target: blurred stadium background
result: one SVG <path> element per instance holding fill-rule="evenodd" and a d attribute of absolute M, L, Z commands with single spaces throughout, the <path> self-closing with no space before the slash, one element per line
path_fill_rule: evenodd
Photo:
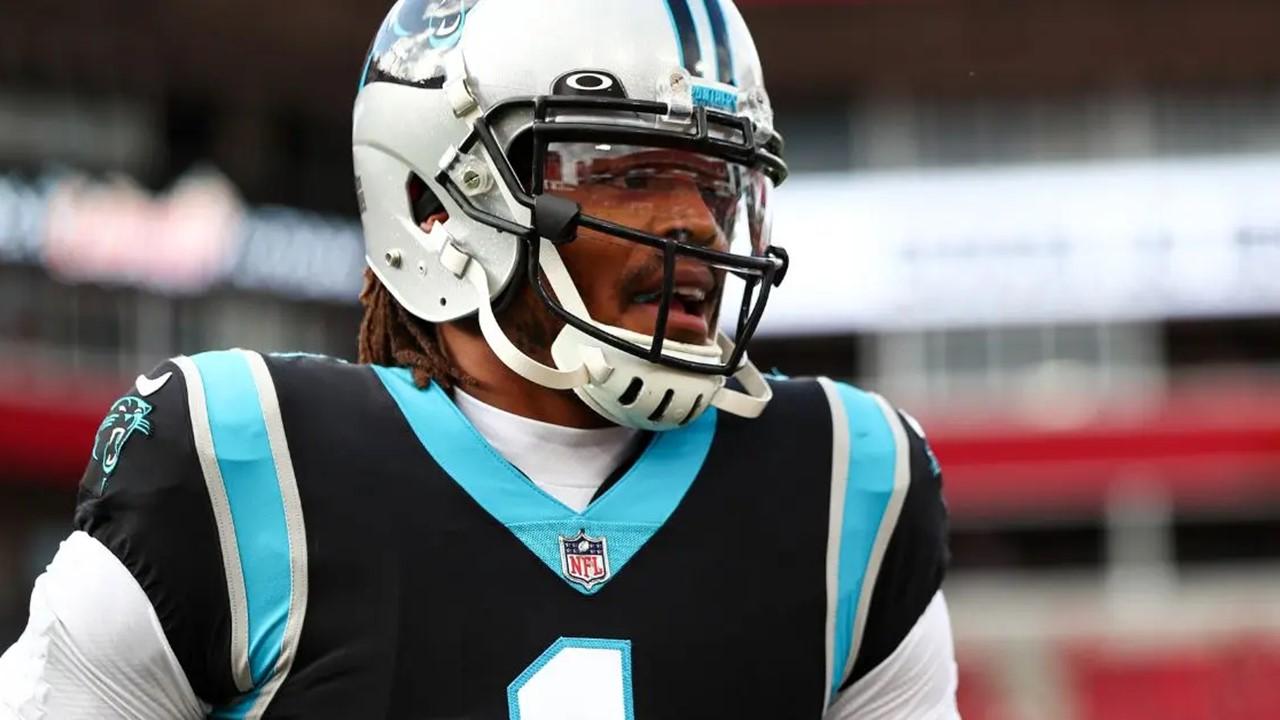
<path fill-rule="evenodd" d="M 922 418 L 944 466 L 954 526 L 954 564 L 948 584 L 962 669 L 961 700 L 967 719 L 1280 718 L 1280 128 L 1280 4 L 1270 0 L 868 0 L 862 2 L 739 0 L 759 42 L 794 176 L 780 196 L 774 241 L 790 249 L 796 267 L 772 306 L 753 357 L 792 375 L 825 373 L 881 391 Z M 0 648 L 18 635 L 32 581 L 68 531 L 75 487 L 102 412 L 133 377 L 169 355 L 229 346 L 353 355 L 362 254 L 350 174 L 349 113 L 364 45 L 385 9 L 383 1 L 69 0 L 58 3 L 0 3 Z"/>

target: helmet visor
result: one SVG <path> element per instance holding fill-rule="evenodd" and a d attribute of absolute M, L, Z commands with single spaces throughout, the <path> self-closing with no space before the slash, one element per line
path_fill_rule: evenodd
<path fill-rule="evenodd" d="M 769 244 L 768 202 L 773 182 L 761 171 L 723 159 L 681 150 L 589 142 L 549 142 L 543 159 L 541 191 L 570 199 L 580 206 L 584 215 L 600 218 L 630 229 L 689 245 L 729 253 L 761 257 Z"/>

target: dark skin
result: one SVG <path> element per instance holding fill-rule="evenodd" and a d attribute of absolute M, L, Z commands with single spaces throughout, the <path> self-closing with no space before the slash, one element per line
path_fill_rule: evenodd
<path fill-rule="evenodd" d="M 592 318 L 606 324 L 652 335 L 657 303 L 637 301 L 639 297 L 660 288 L 663 276 L 661 254 L 652 248 L 582 228 L 574 240 L 558 248 Z M 477 320 L 470 319 L 439 324 L 437 334 L 446 354 L 475 384 L 468 384 L 465 391 L 485 403 L 522 416 L 562 426 L 581 428 L 606 427 L 611 423 L 583 404 L 573 392 L 548 389 L 516 374 L 496 356 L 482 336 Z M 729 244 L 692 181 L 668 179 L 641 189 L 592 186 L 557 192 L 579 203 L 585 213 L 664 237 L 679 237 L 686 242 L 725 251 Z M 707 299 L 673 311 L 666 335 L 671 340 L 704 345 L 715 335 L 715 316 L 723 278 L 703 266 L 681 260 L 677 267 L 678 284 L 704 291 Z M 499 318 L 500 325 L 529 357 L 552 366 L 550 347 L 563 324 L 552 316 L 527 282 Z M 424 229 L 448 218 L 442 213 L 426 219 Z"/>

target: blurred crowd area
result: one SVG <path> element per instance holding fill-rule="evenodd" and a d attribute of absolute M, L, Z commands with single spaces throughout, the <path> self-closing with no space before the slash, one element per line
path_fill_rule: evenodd
<path fill-rule="evenodd" d="M 760 48 L 793 176 L 779 193 L 774 240 L 794 258 L 792 277 L 777 291 L 751 355 L 761 367 L 848 379 L 883 393 L 921 419 L 943 465 L 953 524 L 953 564 L 946 588 L 954 617 L 965 718 L 1054 720 L 1280 718 L 1280 311 L 1280 5 L 1272 0 L 740 0 Z M 349 114 L 365 44 L 386 8 L 378 2 L 71 0 L 60 3 L 0 3 L 0 647 L 23 627 L 31 583 L 69 529 L 76 485 L 103 410 L 135 377 L 170 355 L 233 346 L 354 356 L 362 254 L 350 173 Z"/>

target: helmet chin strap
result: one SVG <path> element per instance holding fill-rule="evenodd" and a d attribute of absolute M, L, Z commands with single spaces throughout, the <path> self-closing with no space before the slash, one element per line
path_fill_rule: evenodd
<path fill-rule="evenodd" d="M 443 245 L 441 252 L 441 263 L 457 276 L 467 279 L 477 293 L 478 317 L 482 333 L 490 347 L 503 363 L 519 375 L 535 383 L 555 390 L 568 390 L 587 384 L 592 379 L 585 363 L 571 369 L 561 369 L 550 367 L 531 358 L 514 345 L 500 326 L 494 314 L 488 277 L 483 267 L 460 249 L 449 239 Z"/>
<path fill-rule="evenodd" d="M 458 277 L 464 277 L 476 291 L 479 323 L 484 337 L 497 357 L 512 370 L 532 382 L 555 390 L 578 390 L 588 384 L 604 384 L 615 370 L 601 347 L 579 344 L 577 366 L 569 369 L 551 367 L 529 357 L 511 341 L 498 323 L 492 307 L 490 286 L 485 270 L 449 238 L 442 245 L 440 259 L 442 264 Z M 748 418 L 758 417 L 772 398 L 772 390 L 758 370 L 747 360 L 732 376 L 739 381 L 746 392 L 729 389 L 720 381 L 708 403 L 726 412 Z M 590 315 L 554 244 L 545 238 L 540 240 L 539 259 L 542 270 L 558 299 L 569 313 L 589 321 Z M 733 342 L 722 332 L 717 332 L 715 344 L 721 357 L 727 357 L 733 350 Z M 691 374 L 643 361 L 657 373 Z M 694 346 L 687 348 L 697 354 L 706 355 L 706 349 Z M 438 224 L 435 231 L 444 232 Z M 621 352 L 608 347 L 609 352 Z M 621 333 L 635 335 L 619 329 Z"/>
<path fill-rule="evenodd" d="M 744 363 L 733 375 L 742 385 L 746 392 L 737 391 L 727 387 L 722 387 L 711 400 L 712 405 L 726 412 L 742 417 L 755 418 L 760 416 L 772 398 L 772 389 L 757 368 L 744 356 Z M 717 333 L 717 342 L 726 356 L 734 350 L 734 343 L 722 332 Z"/>

